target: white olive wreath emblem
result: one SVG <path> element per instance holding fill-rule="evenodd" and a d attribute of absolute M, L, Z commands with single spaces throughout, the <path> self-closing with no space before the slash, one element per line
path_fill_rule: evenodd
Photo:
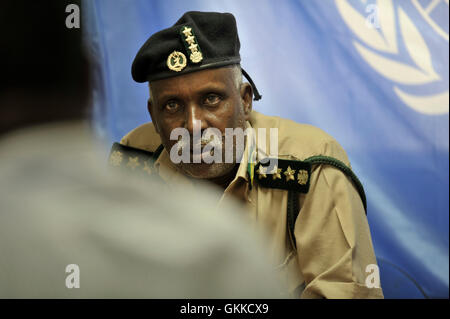
<path fill-rule="evenodd" d="M 396 17 L 395 10 L 392 0 L 378 0 L 376 4 L 378 12 L 378 22 L 381 33 L 374 28 L 367 27 L 365 17 L 349 4 L 347 0 L 334 0 L 339 12 L 347 25 L 362 42 L 373 50 L 368 49 L 357 41 L 353 39 L 353 44 L 360 55 L 373 69 L 386 78 L 401 85 L 422 85 L 442 80 L 433 67 L 430 51 L 423 37 L 410 18 L 402 8 L 398 7 L 398 23 L 408 54 L 415 65 L 409 65 L 384 56 L 377 52 L 387 53 L 391 55 L 399 54 L 397 43 Z M 449 91 L 428 95 L 418 95 L 407 93 L 394 84 L 393 89 L 397 96 L 407 105 L 418 112 L 429 115 L 437 115 L 449 113 Z M 449 41 L 448 34 L 436 25 L 429 17 L 430 11 L 434 9 L 439 2 L 443 1 L 448 5 L 448 0 L 433 0 L 427 8 L 422 8 L 417 0 L 412 0 L 413 4 L 422 16 L 437 33 L 447 42 Z"/>

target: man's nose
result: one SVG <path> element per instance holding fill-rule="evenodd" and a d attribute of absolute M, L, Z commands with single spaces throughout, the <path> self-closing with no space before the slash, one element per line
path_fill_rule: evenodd
<path fill-rule="evenodd" d="M 186 108 L 186 112 L 185 127 L 189 132 L 192 136 L 194 129 L 201 130 L 201 131 L 207 128 L 207 124 L 203 117 L 203 110 L 198 106 L 194 104 L 191 104 Z"/>

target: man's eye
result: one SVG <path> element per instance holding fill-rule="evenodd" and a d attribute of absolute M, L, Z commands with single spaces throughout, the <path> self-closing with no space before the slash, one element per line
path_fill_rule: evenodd
<path fill-rule="evenodd" d="M 214 105 L 220 102 L 221 101 L 221 97 L 219 95 L 213 94 L 208 94 L 204 100 L 204 104 L 207 105 Z"/>
<path fill-rule="evenodd" d="M 179 108 L 179 104 L 175 101 L 170 101 L 165 105 L 165 109 L 169 112 L 173 113 L 177 111 Z"/>

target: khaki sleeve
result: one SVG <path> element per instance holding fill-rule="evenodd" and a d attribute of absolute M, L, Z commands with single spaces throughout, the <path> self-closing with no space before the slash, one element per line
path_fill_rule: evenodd
<path fill-rule="evenodd" d="M 130 142 L 128 136 L 128 135 L 126 135 L 120 140 L 120 144 L 127 146 L 131 145 L 130 144 Z"/>
<path fill-rule="evenodd" d="M 324 165 L 317 165 L 312 173 L 309 193 L 300 195 L 300 211 L 295 226 L 295 234 L 298 256 L 298 260 L 306 285 L 301 298 L 383 298 L 382 288 L 368 288 L 365 283 L 369 273 L 365 272 L 367 265 L 376 263 L 369 227 L 361 199 L 349 178 L 336 168 Z"/>

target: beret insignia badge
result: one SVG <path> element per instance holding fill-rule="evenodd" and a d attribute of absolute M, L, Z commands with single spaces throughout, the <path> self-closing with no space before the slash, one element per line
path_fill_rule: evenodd
<path fill-rule="evenodd" d="M 180 33 L 183 42 L 185 46 L 186 50 L 190 55 L 189 57 L 190 57 L 191 62 L 195 63 L 199 63 L 203 60 L 203 56 L 196 38 L 191 27 L 185 26 L 181 28 Z"/>
<path fill-rule="evenodd" d="M 167 61 L 167 65 L 169 69 L 174 71 L 179 72 L 185 68 L 187 64 L 187 59 L 185 55 L 181 52 L 177 51 L 174 51 L 168 56 Z"/>

